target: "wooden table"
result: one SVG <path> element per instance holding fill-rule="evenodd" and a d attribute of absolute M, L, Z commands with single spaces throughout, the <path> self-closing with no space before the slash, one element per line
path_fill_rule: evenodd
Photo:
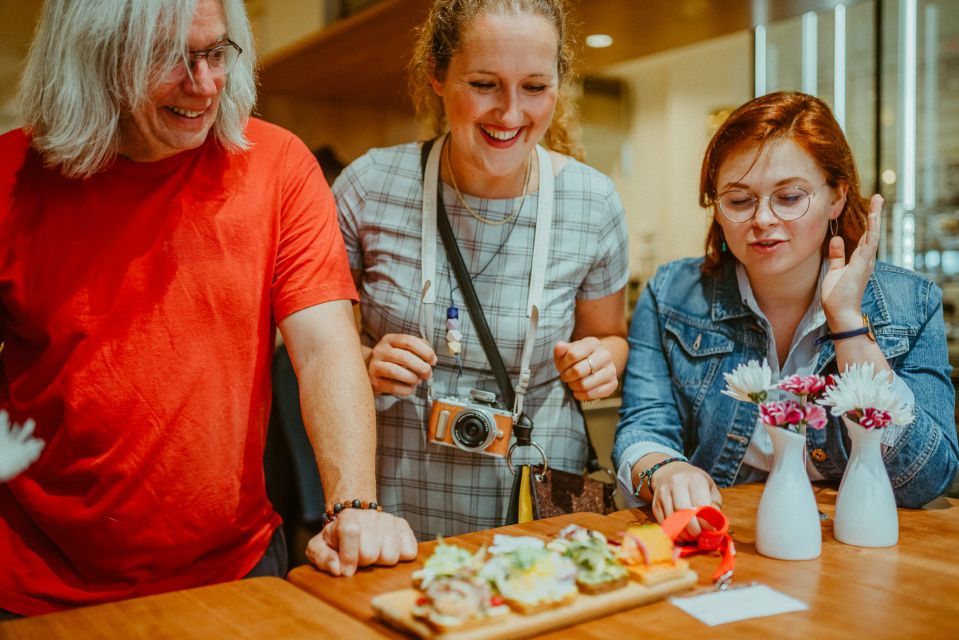
<path fill-rule="evenodd" d="M 823 553 L 819 559 L 797 562 L 775 560 L 758 555 L 755 549 L 755 514 L 763 485 L 743 485 L 722 491 L 737 550 L 736 583 L 760 582 L 808 603 L 810 610 L 708 627 L 664 600 L 542 636 L 555 640 L 570 638 L 619 638 L 625 633 L 645 638 L 725 638 L 748 639 L 801 638 L 808 640 L 823 638 L 959 638 L 959 500 L 940 498 L 920 510 L 900 510 L 900 544 L 880 550 L 843 545 L 832 537 L 832 517 L 823 526 Z M 420 543 L 417 561 L 396 567 L 365 569 L 350 578 L 334 578 L 305 565 L 290 572 L 288 580 L 381 633 L 396 638 L 403 637 L 377 621 L 369 604 L 373 595 L 410 586 L 412 573 L 431 554 L 436 542 Z M 571 521 L 614 535 L 630 523 L 647 521 L 649 516 L 641 510 L 624 510 L 608 516 L 578 514 L 459 536 L 448 540 L 472 550 L 491 541 L 493 533 L 551 535 Z M 695 556 L 690 561 L 705 588 L 718 562 L 718 556 Z M 834 489 L 816 487 L 817 501 L 823 512 L 833 515 L 836 493 Z"/>
<path fill-rule="evenodd" d="M 61 639 L 185 640 L 194 639 L 232 640 L 237 639 L 297 639 L 382 637 L 376 631 L 280 579 L 263 577 L 117 602 L 0 623 L 0 639 L 56 640 Z"/>

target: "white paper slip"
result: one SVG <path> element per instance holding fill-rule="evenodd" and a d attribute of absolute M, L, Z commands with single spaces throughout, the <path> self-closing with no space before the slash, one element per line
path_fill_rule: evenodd
<path fill-rule="evenodd" d="M 747 619 L 797 611 L 808 610 L 808 604 L 763 585 L 753 586 L 709 593 L 698 596 L 670 598 L 670 602 L 707 625 L 712 626 Z"/>

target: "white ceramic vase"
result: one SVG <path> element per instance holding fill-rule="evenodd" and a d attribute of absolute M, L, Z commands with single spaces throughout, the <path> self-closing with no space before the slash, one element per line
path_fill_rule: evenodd
<path fill-rule="evenodd" d="M 774 457 L 773 466 L 767 479 L 758 508 L 756 527 L 756 548 L 759 553 L 769 557 L 786 560 L 805 560 L 817 558 L 821 553 L 822 535 L 818 509 L 805 466 L 805 440 L 803 436 L 780 427 L 763 425 L 773 441 Z"/>
<path fill-rule="evenodd" d="M 882 429 L 867 429 L 842 416 L 851 441 L 852 449 L 840 486 L 836 504 L 834 527 L 835 538 L 843 543 L 864 547 L 885 547 L 895 545 L 898 541 L 898 514 L 892 486 L 881 456 Z"/>

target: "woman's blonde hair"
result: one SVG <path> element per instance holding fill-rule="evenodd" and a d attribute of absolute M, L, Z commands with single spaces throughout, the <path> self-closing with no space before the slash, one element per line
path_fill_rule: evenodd
<path fill-rule="evenodd" d="M 189 31 L 198 0 L 46 0 L 27 59 L 20 87 L 20 107 L 25 129 L 31 134 L 33 144 L 48 166 L 57 168 L 68 178 L 86 178 L 107 167 L 118 150 L 121 118 L 146 106 L 160 69 L 170 68 L 187 55 Z M 253 41 L 243 0 L 219 0 L 224 10 L 228 36 L 244 50 L 226 80 L 213 130 L 218 143 L 231 152 L 250 147 L 243 131 L 256 99 Z"/>
<path fill-rule="evenodd" d="M 435 0 L 425 21 L 418 30 L 414 52 L 409 67 L 409 92 L 417 113 L 424 121 L 433 135 L 439 135 L 447 129 L 448 125 L 442 100 L 432 89 L 430 78 L 444 79 L 453 54 L 459 49 L 463 32 L 478 15 L 535 15 L 544 17 L 554 25 L 557 31 L 559 46 L 558 53 L 559 95 L 552 120 L 543 140 L 546 147 L 582 160 L 584 156 L 583 149 L 578 139 L 579 129 L 578 115 L 575 108 L 575 93 L 572 83 L 572 39 L 567 22 L 568 11 L 565 0 Z"/>

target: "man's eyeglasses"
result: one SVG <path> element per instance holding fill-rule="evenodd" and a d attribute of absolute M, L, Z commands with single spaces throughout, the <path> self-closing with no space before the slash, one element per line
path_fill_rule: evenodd
<path fill-rule="evenodd" d="M 815 196 L 798 187 L 784 187 L 773 192 L 767 196 L 758 196 L 750 192 L 739 190 L 732 190 L 720 194 L 717 199 L 722 214 L 730 221 L 740 223 L 750 221 L 758 212 L 760 200 L 766 199 L 772 213 L 782 220 L 787 221 L 795 220 L 803 216 L 809 210 L 811 198 Z"/>
<path fill-rule="evenodd" d="M 242 50 L 236 43 L 228 39 L 220 42 L 208 49 L 188 51 L 186 55 L 189 66 L 182 60 L 178 61 L 175 66 L 165 71 L 163 75 L 163 81 L 170 82 L 181 80 L 195 70 L 198 60 L 205 59 L 210 72 L 214 77 L 219 78 L 228 74 L 238 60 Z"/>

